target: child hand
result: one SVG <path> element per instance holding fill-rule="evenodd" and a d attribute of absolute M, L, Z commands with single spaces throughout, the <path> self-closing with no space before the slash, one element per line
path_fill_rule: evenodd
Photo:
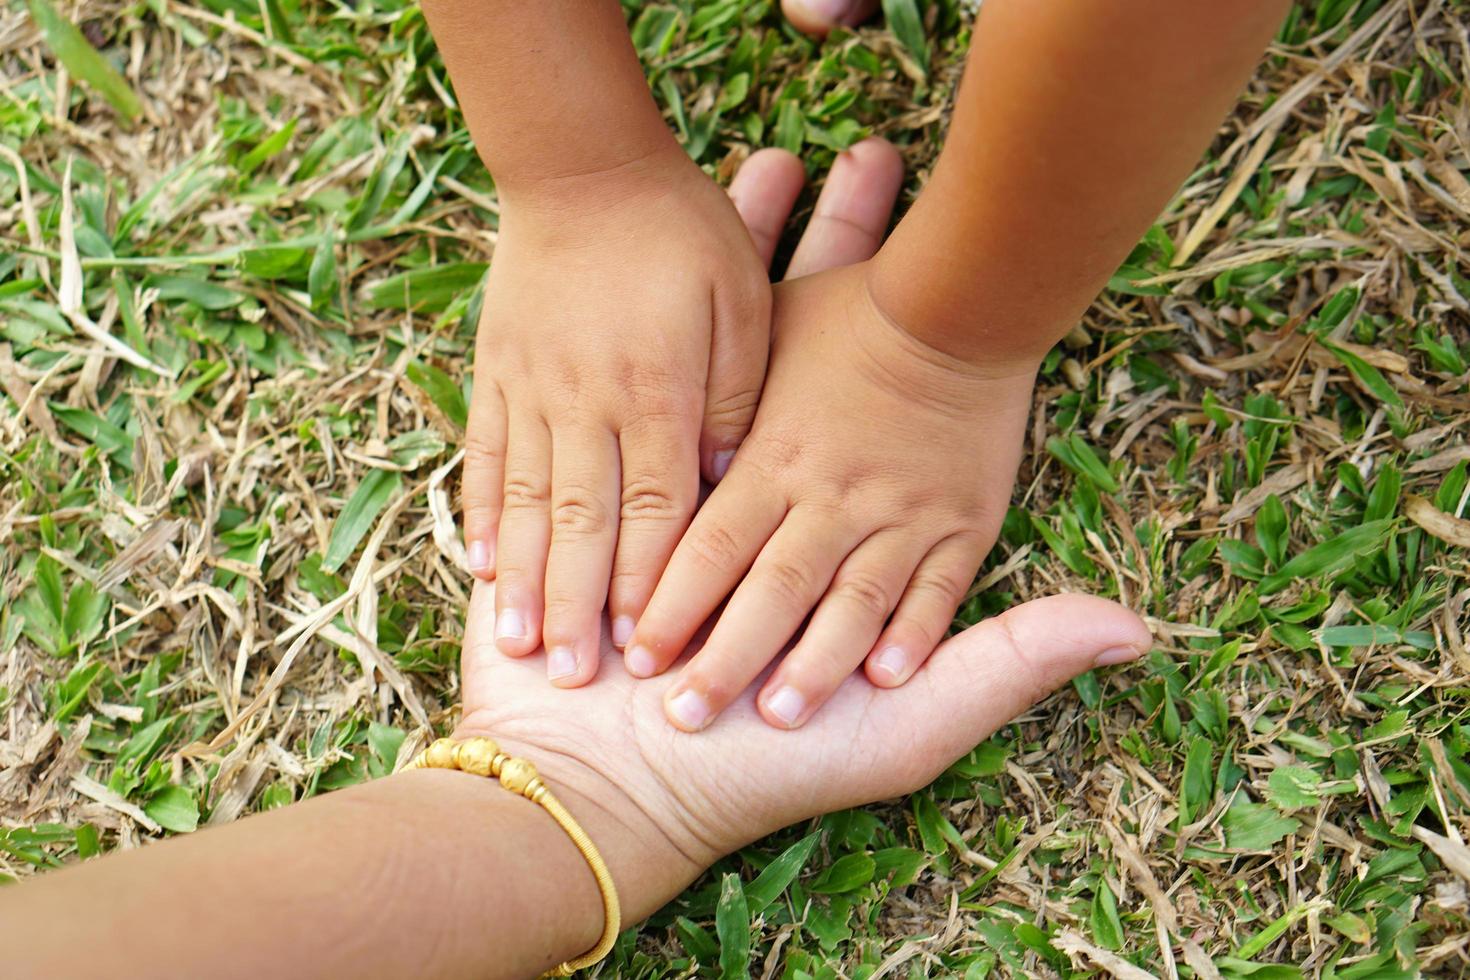
<path fill-rule="evenodd" d="M 479 327 L 463 486 L 465 538 L 471 569 L 479 579 L 497 579 L 496 643 L 505 654 L 518 657 L 546 645 L 550 680 L 561 686 L 580 686 L 596 674 L 601 613 L 606 599 L 618 641 L 625 641 L 696 506 L 701 468 L 711 482 L 718 480 L 749 426 L 760 392 L 768 351 L 769 281 L 749 234 L 726 194 L 674 146 L 613 173 L 559 178 L 530 188 L 502 189 L 502 218 Z"/>
<path fill-rule="evenodd" d="M 798 642 L 763 685 L 757 704 L 767 722 L 787 729 L 802 725 L 860 663 L 877 686 L 897 686 L 909 678 L 939 642 L 998 531 L 1011 495 L 1035 373 L 1035 362 L 971 365 L 921 344 L 877 308 L 867 288 L 864 263 L 777 286 L 772 313 L 773 344 L 769 373 L 752 431 L 676 550 L 626 649 L 626 667 L 638 677 L 667 669 L 719 604 L 731 595 L 711 634 L 667 691 L 664 709 L 675 726 L 692 731 L 705 727 L 751 683 L 811 616 Z"/>

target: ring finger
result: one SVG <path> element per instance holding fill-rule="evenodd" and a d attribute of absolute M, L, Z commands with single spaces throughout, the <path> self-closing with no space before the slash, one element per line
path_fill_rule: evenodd
<path fill-rule="evenodd" d="M 800 727 L 862 663 L 895 608 L 923 551 L 899 531 L 886 531 L 866 539 L 842 564 L 801 638 L 764 686 L 756 701 L 763 716 L 770 724 L 787 729 Z"/>

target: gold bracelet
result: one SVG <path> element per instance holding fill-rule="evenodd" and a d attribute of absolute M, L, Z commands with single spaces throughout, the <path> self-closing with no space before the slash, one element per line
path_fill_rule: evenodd
<path fill-rule="evenodd" d="M 461 742 L 450 738 L 438 739 L 412 759 L 404 768 L 456 769 L 468 773 L 497 779 L 502 787 L 541 806 L 568 835 L 591 869 L 600 892 L 605 915 L 602 935 L 595 946 L 586 954 L 566 962 L 542 975 L 548 977 L 569 976 L 600 961 L 611 951 L 620 930 L 620 906 L 612 878 L 596 847 L 574 818 L 547 788 L 530 762 L 504 754 L 492 738 L 472 737 Z"/>

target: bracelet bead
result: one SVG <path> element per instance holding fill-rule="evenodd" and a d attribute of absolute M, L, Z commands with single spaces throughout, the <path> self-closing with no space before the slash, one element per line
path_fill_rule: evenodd
<path fill-rule="evenodd" d="M 425 764 L 431 768 L 454 768 L 454 757 L 457 744 L 454 739 L 440 738 L 431 744 L 425 754 Z"/>
<path fill-rule="evenodd" d="M 516 758 L 510 758 L 502 766 L 499 778 L 501 785 L 508 790 L 519 795 L 525 795 L 534 782 L 538 782 L 538 774 L 534 765 L 527 761 Z"/>
<path fill-rule="evenodd" d="M 459 744 L 457 759 L 458 768 L 466 772 L 483 777 L 491 776 L 493 763 L 496 756 L 500 754 L 498 745 L 493 739 L 482 737 L 472 737 Z"/>

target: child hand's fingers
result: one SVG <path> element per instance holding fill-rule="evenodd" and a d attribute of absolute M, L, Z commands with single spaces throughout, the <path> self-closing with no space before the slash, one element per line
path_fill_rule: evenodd
<path fill-rule="evenodd" d="M 722 710 L 735 700 L 782 650 L 827 589 L 838 566 L 857 542 L 855 534 L 832 520 L 793 510 L 762 550 L 759 557 L 726 606 L 708 640 L 683 669 L 664 697 L 665 713 L 676 727 L 690 732 L 706 728 Z"/>
<path fill-rule="evenodd" d="M 616 435 L 604 428 L 577 427 L 552 431 L 551 540 L 546 569 L 542 641 L 547 651 L 547 677 L 558 687 L 582 686 L 596 674 L 600 649 L 602 612 L 607 594 L 617 532 L 621 478 Z"/>
<path fill-rule="evenodd" d="M 770 493 L 766 487 L 746 478 L 738 466 L 697 512 L 691 525 L 678 543 L 628 643 L 625 654 L 625 666 L 634 676 L 647 677 L 662 672 L 679 657 L 694 635 L 745 574 L 786 514 L 786 500 Z"/>
<path fill-rule="evenodd" d="M 728 193 L 746 226 L 765 265 L 769 267 L 793 206 L 805 182 L 805 170 L 799 158 L 788 151 L 777 148 L 767 148 L 755 152 L 742 164 L 731 182 Z"/>
<path fill-rule="evenodd" d="M 968 535 L 954 535 L 937 544 L 915 569 L 889 624 L 872 648 L 865 661 L 865 673 L 872 683 L 881 687 L 896 687 L 905 683 L 924 662 L 944 637 L 984 558 L 982 542 Z"/>
<path fill-rule="evenodd" d="M 896 530 L 880 532 L 864 541 L 843 562 L 801 637 L 764 685 L 757 699 L 758 708 L 767 722 L 779 728 L 796 729 L 814 714 L 863 661 L 898 602 L 924 549 Z"/>
<path fill-rule="evenodd" d="M 836 158 L 811 217 L 789 265 L 786 278 L 791 279 L 867 260 L 876 254 L 883 240 L 904 175 L 903 159 L 895 147 L 880 137 L 871 137 L 851 147 Z"/>
<path fill-rule="evenodd" d="M 690 521 L 699 497 L 697 439 L 691 423 L 678 423 L 646 418 L 635 419 L 621 432 L 622 492 L 619 528 L 608 603 L 614 645 L 621 649 L 627 644 L 652 595 L 662 572 Z"/>
<path fill-rule="evenodd" d="M 782 10 L 785 15 L 798 30 L 815 37 L 825 37 L 833 28 L 857 26 L 873 16 L 879 8 L 879 0 L 782 0 Z"/>
<path fill-rule="evenodd" d="M 700 456 L 705 479 L 713 485 L 722 479 L 753 421 L 765 376 L 770 346 L 770 289 L 766 283 L 753 290 L 742 287 L 717 288 L 713 296 L 711 352 L 700 443 Z"/>
<path fill-rule="evenodd" d="M 530 653 L 540 645 L 540 628 L 543 616 L 542 596 L 547 552 L 550 544 L 551 436 L 541 417 L 518 415 L 511 419 L 503 489 L 503 503 L 497 547 L 496 644 L 504 654 L 520 657 Z"/>
<path fill-rule="evenodd" d="M 474 389 L 466 433 L 465 454 L 462 471 L 463 529 L 469 569 L 477 577 L 487 581 L 494 578 L 498 525 L 500 517 L 506 446 L 506 422 L 504 399 L 498 387 L 487 375 Z"/>

